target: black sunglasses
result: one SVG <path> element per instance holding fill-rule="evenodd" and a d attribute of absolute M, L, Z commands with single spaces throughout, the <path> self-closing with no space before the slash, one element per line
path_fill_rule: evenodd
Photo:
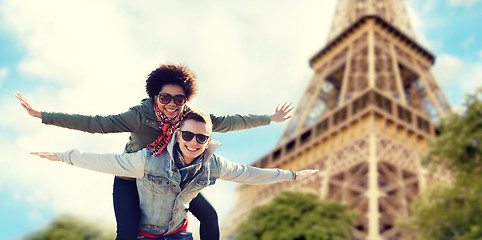
<path fill-rule="evenodd" d="M 195 135 L 196 139 L 196 140 L 199 144 L 203 144 L 206 143 L 209 138 L 209 136 L 202 134 L 195 134 L 189 131 L 180 131 L 181 133 L 182 139 L 185 141 L 191 141 Z"/>
<path fill-rule="evenodd" d="M 173 96 L 168 93 L 160 93 L 158 96 L 159 101 L 163 104 L 167 104 L 173 100 L 176 105 L 181 106 L 186 103 L 187 98 L 183 95 L 177 95 Z"/>

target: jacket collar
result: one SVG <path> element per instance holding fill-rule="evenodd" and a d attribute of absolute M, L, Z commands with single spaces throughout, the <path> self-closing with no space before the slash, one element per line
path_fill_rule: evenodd
<path fill-rule="evenodd" d="M 148 108 L 147 109 L 147 110 L 152 111 L 154 110 L 153 103 L 154 105 L 154 98 L 152 97 L 148 97 L 150 98 L 146 98 L 142 100 L 141 101 L 141 105 L 142 105 Z"/>

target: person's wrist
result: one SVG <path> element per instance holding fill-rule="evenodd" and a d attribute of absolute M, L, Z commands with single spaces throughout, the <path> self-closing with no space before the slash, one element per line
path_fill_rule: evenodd
<path fill-rule="evenodd" d="M 291 170 L 290 171 L 293 175 L 293 176 L 292 180 L 296 180 L 297 175 L 296 172 L 295 172 Z"/>

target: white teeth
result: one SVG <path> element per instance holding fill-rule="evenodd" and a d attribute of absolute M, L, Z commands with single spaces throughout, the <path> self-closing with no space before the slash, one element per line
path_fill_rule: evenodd
<path fill-rule="evenodd" d="M 195 151 L 198 149 L 196 148 L 191 148 L 187 146 L 186 147 L 187 149 L 191 151 Z"/>
<path fill-rule="evenodd" d="M 172 110 L 166 109 L 164 109 L 168 112 L 172 112 L 172 113 L 177 111 L 177 109 Z"/>

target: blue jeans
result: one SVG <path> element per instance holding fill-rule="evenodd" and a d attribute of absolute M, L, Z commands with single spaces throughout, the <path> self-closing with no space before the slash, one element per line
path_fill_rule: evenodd
<path fill-rule="evenodd" d="M 180 232 L 166 236 L 157 238 L 149 238 L 142 236 L 138 236 L 137 239 L 150 239 L 167 240 L 193 240 L 192 234 L 190 232 L 184 231 L 180 231 Z"/>
<path fill-rule="evenodd" d="M 205 199 L 200 192 L 190 203 L 188 210 L 197 218 L 200 223 L 200 240 L 220 240 L 220 234 L 218 220 L 217 212 L 216 211 L 209 202 Z"/>
<path fill-rule="evenodd" d="M 117 235 L 116 240 L 133 240 L 137 239 L 139 223 L 140 223 L 140 205 L 136 182 L 135 180 L 131 180 L 115 177 L 113 191 L 113 201 L 114 209 L 117 225 Z M 189 207 L 189 211 L 200 221 L 200 236 L 201 240 L 219 240 L 220 236 L 219 232 L 218 217 L 216 211 L 208 201 L 200 193 L 198 196 L 192 200 Z"/>
<path fill-rule="evenodd" d="M 140 209 L 139 198 L 135 179 L 131 180 L 120 178 L 116 176 L 114 180 L 113 195 L 113 201 L 115 216 L 117 224 L 117 235 L 116 240 L 133 240 L 137 239 L 138 232 L 140 220 Z"/>

